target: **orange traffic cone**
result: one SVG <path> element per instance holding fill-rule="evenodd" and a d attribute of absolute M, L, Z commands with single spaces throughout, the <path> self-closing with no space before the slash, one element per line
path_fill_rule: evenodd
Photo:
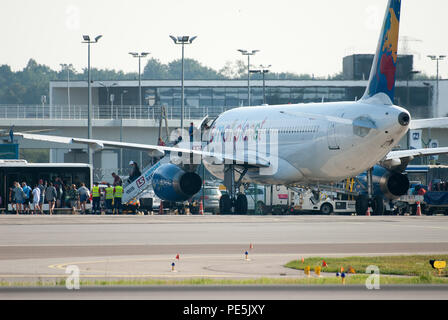
<path fill-rule="evenodd" d="M 199 212 L 200 215 L 204 215 L 203 202 L 204 201 L 200 201 L 200 205 Z"/>
<path fill-rule="evenodd" d="M 417 208 L 416 213 L 417 216 L 421 216 L 422 215 L 421 210 L 420 202 L 419 201 L 415 204 L 417 204 Z"/>
<path fill-rule="evenodd" d="M 366 216 L 371 216 L 370 207 L 367 208 Z"/>
<path fill-rule="evenodd" d="M 163 213 L 163 201 L 160 202 L 159 211 L 159 215 L 162 215 Z"/>

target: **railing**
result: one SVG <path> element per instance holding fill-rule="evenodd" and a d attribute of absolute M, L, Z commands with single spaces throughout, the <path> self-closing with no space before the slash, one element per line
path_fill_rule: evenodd
<path fill-rule="evenodd" d="M 53 106 L 47 105 L 0 105 L 0 119 L 50 119 L 73 120 L 84 120 L 88 118 L 88 110 L 87 105 L 57 105 Z M 159 120 L 161 106 L 133 106 L 135 105 L 117 106 L 113 105 L 107 106 L 102 105 L 100 106 L 92 106 L 92 119 L 109 119 L 114 120 L 118 119 L 149 120 Z M 211 117 L 215 117 L 225 111 L 235 108 L 236 107 L 212 106 L 213 107 L 205 106 L 184 106 L 184 119 L 200 119 L 207 115 Z M 166 116 L 170 120 L 180 119 L 181 111 L 181 106 L 166 106 Z"/>

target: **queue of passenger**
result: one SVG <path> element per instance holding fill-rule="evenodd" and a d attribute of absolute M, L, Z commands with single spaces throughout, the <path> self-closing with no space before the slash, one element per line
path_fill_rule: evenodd
<path fill-rule="evenodd" d="M 87 188 L 84 182 L 80 183 L 79 188 L 74 184 L 69 185 L 63 181 L 60 177 L 56 177 L 55 180 L 49 182 L 39 178 L 38 183 L 34 184 L 32 189 L 24 180 L 21 184 L 15 180 L 9 190 L 9 202 L 12 206 L 16 214 L 44 214 L 44 203 L 48 205 L 48 214 L 52 216 L 56 209 L 70 208 L 73 215 L 79 211 L 82 215 L 87 213 L 87 203 L 92 203 L 91 214 L 101 214 L 104 208 L 105 214 L 119 214 L 123 213 L 123 206 L 122 202 L 123 190 L 123 182 L 119 175 L 114 172 L 112 172 L 113 184 L 107 183 L 106 187 L 100 188 L 99 183 L 95 181 L 91 191 Z M 128 163 L 131 167 L 128 182 L 131 183 L 141 175 L 140 169 L 135 161 Z M 136 206 L 130 205 L 130 209 Z"/>

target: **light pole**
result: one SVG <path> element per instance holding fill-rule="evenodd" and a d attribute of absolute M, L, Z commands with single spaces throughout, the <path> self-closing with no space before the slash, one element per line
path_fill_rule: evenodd
<path fill-rule="evenodd" d="M 70 99 L 70 72 L 73 68 L 73 65 L 71 64 L 60 64 L 60 65 L 62 69 L 67 71 L 67 98 L 69 114 L 69 119 L 70 117 L 70 110 L 71 106 Z"/>
<path fill-rule="evenodd" d="M 171 35 L 169 37 L 172 39 L 175 44 L 179 44 L 182 45 L 182 60 L 181 91 L 181 126 L 180 124 L 181 130 L 181 136 L 183 131 L 184 125 L 183 127 L 184 117 L 184 45 L 186 44 L 190 44 L 198 37 L 196 36 L 191 37 L 189 36 L 181 36 L 175 37 Z"/>
<path fill-rule="evenodd" d="M 255 53 L 259 51 L 260 50 L 253 50 L 250 52 L 246 50 L 240 49 L 236 50 L 239 51 L 242 55 L 246 55 L 248 59 L 248 97 L 248 106 L 252 105 L 251 104 L 251 100 L 250 85 L 250 56 L 255 55 Z"/>
<path fill-rule="evenodd" d="M 120 121 L 120 142 L 124 141 L 123 140 L 123 121 L 122 123 L 123 117 L 123 95 L 127 93 L 129 91 L 127 90 L 123 90 L 121 94 L 121 102 Z M 123 148 L 120 148 L 120 174 L 122 173 L 123 167 Z"/>
<path fill-rule="evenodd" d="M 443 60 L 447 57 L 444 55 L 437 56 L 433 55 L 428 55 L 428 59 L 429 58 L 432 60 L 437 62 L 437 66 L 436 85 L 436 93 L 437 91 L 436 100 L 436 109 L 438 113 L 439 111 L 439 61 Z"/>
<path fill-rule="evenodd" d="M 269 72 L 269 67 L 270 69 L 271 65 L 266 66 L 260 65 L 260 69 L 258 69 L 250 70 L 251 73 L 260 73 L 262 74 L 263 84 L 263 103 L 265 106 L 266 102 L 265 87 L 265 74 Z"/>
<path fill-rule="evenodd" d="M 113 106 L 111 96 L 109 93 L 109 89 L 112 87 L 117 86 L 118 84 L 114 82 L 114 83 L 108 86 L 105 84 L 101 82 L 98 83 L 103 87 L 106 88 L 107 92 L 107 104 L 111 106 L 111 119 L 113 119 Z"/>
<path fill-rule="evenodd" d="M 139 53 L 135 52 L 130 52 L 128 53 L 134 57 L 134 58 L 138 58 L 139 64 L 138 78 L 139 84 L 139 104 L 140 114 L 141 116 L 142 106 L 142 99 L 141 80 L 141 58 L 144 57 L 145 57 L 151 53 L 147 52 L 143 52 Z"/>
<path fill-rule="evenodd" d="M 88 111 L 88 139 L 92 139 L 92 129 L 91 98 L 91 88 L 90 69 L 90 44 L 95 43 L 99 42 L 97 41 L 103 36 L 101 35 L 98 36 L 92 41 L 88 35 L 83 35 L 83 40 L 85 40 L 81 43 L 87 43 L 88 45 Z M 88 144 L 88 160 L 89 164 L 93 165 L 93 158 L 90 146 Z"/>

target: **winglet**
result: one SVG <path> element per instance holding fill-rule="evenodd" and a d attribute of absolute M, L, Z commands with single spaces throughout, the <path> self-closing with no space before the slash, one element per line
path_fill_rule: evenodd
<path fill-rule="evenodd" d="M 363 97 L 361 99 L 368 99 L 378 94 L 382 94 L 388 97 L 388 104 L 393 104 L 395 87 L 395 81 L 398 57 L 398 42 L 401 4 L 401 0 L 389 0 L 382 29 L 380 36 L 375 57 L 371 69 L 369 82 Z"/>

